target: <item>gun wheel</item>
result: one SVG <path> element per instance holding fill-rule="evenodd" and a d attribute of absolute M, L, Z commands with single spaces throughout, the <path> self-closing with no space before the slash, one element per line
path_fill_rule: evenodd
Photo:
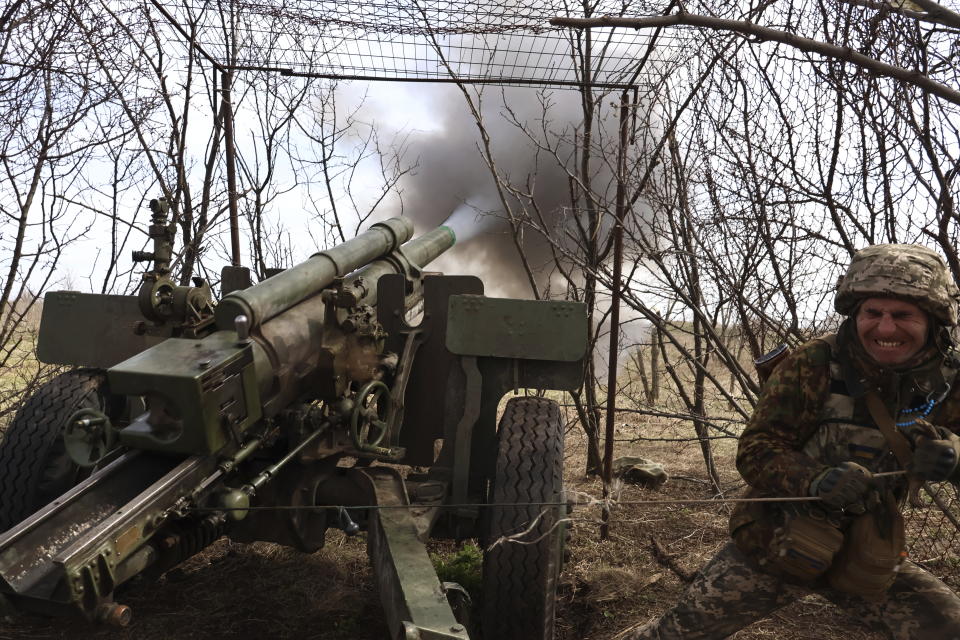
<path fill-rule="evenodd" d="M 78 411 L 87 410 L 105 414 L 117 413 L 122 407 L 124 399 L 109 395 L 106 389 L 106 376 L 102 371 L 81 369 L 65 372 L 49 380 L 24 402 L 3 434 L 0 444 L 0 511 L 0 532 L 5 531 L 53 500 L 85 478 L 93 470 L 80 468 L 69 456 L 62 436 Z"/>
<path fill-rule="evenodd" d="M 554 635 L 555 597 L 558 578 L 562 564 L 563 544 L 566 533 L 562 519 L 565 509 L 558 504 L 563 500 L 562 468 L 563 464 L 563 432 L 559 409 L 555 402 L 543 398 L 526 397 L 509 400 L 499 424 L 498 452 L 489 501 L 493 506 L 489 507 L 483 564 L 482 621 L 483 637 L 487 640 L 551 640 Z"/>
<path fill-rule="evenodd" d="M 116 434 L 108 416 L 96 409 L 90 408 L 81 408 L 68 419 L 63 435 L 64 445 L 69 456 L 79 467 L 88 468 L 97 466 L 111 453 L 115 445 Z"/>
<path fill-rule="evenodd" d="M 389 388 L 383 382 L 375 380 L 366 384 L 356 395 L 356 405 L 351 415 L 351 436 L 354 446 L 360 450 L 370 449 L 379 445 L 386 435 L 388 427 L 386 420 L 392 401 Z"/>

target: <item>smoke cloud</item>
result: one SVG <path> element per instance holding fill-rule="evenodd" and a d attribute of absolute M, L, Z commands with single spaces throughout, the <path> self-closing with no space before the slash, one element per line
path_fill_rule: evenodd
<path fill-rule="evenodd" d="M 415 86 L 422 101 L 424 91 L 429 93 L 431 125 L 428 131 L 412 131 L 409 159 L 416 159 L 419 167 L 402 183 L 402 212 L 414 220 L 418 233 L 445 223 L 454 229 L 458 242 L 452 250 L 431 264 L 429 268 L 451 274 L 470 273 L 483 278 L 488 295 L 531 298 L 533 294 L 492 176 L 483 159 L 479 130 L 458 88 L 449 85 Z M 532 191 L 548 228 L 557 228 L 570 205 L 568 176 L 555 160 L 541 151 L 503 114 L 505 102 L 519 120 L 532 129 L 542 128 L 545 115 L 536 88 L 506 88 L 501 91 L 487 88 L 482 96 L 484 122 L 498 168 L 518 188 Z M 552 91 L 548 116 L 556 131 L 569 128 L 578 121 L 578 95 L 571 91 Z M 549 244 L 539 233 L 527 232 L 523 238 L 524 251 L 537 274 L 538 283 L 543 286 L 549 277 L 552 260 Z M 519 203 L 512 198 L 507 201 L 514 207 Z"/>

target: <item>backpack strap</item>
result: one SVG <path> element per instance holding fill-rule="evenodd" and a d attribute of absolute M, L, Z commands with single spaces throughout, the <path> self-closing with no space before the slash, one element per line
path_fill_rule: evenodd
<path fill-rule="evenodd" d="M 896 430 L 894 421 L 888 412 L 882 400 L 875 390 L 871 390 L 865 393 L 866 404 L 870 413 L 904 470 L 908 470 L 912 460 L 912 449 L 905 436 Z M 908 474 L 908 495 L 911 505 L 915 507 L 925 507 L 924 503 L 919 494 L 920 487 L 925 487 L 926 483 L 918 475 Z M 927 487 L 927 492 L 936 499 Z"/>
<path fill-rule="evenodd" d="M 875 390 L 865 392 L 865 401 L 872 418 L 878 427 L 903 468 L 907 469 L 912 460 L 912 450 L 909 443 L 904 435 L 897 431 L 894 421 L 887 410 L 881 398 Z"/>

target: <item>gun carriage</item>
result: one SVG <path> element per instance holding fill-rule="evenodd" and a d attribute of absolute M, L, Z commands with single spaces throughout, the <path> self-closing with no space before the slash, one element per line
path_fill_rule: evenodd
<path fill-rule="evenodd" d="M 132 611 L 113 599 L 116 587 L 140 573 L 162 574 L 225 534 L 238 541 L 272 541 L 310 552 L 320 549 L 331 526 L 351 535 L 364 531 L 392 638 L 474 638 L 527 639 L 553 636 L 554 598 L 563 547 L 562 428 L 557 404 L 543 397 L 510 397 L 497 423 L 498 404 L 510 389 L 574 389 L 581 379 L 586 347 L 586 309 L 579 303 L 486 298 L 479 278 L 427 273 L 422 269 L 456 242 L 452 230 L 442 226 L 414 239 L 411 221 L 396 217 L 251 287 L 243 269 L 225 268 L 222 300 L 215 305 L 206 281 L 177 286 L 170 276 L 174 228 L 166 222 L 166 203 L 152 200 L 154 252 L 135 252 L 134 260 L 152 262 L 136 297 L 53 292 L 45 297 L 38 348 L 41 361 L 75 367 L 48 382 L 25 402 L 0 444 L 0 598 L 19 609 L 126 624 Z M 429 538 L 477 538 L 485 545 L 480 625 L 458 619 L 449 603 L 463 590 L 438 580 L 423 544 Z M 493 541 L 516 535 L 521 544 Z"/>

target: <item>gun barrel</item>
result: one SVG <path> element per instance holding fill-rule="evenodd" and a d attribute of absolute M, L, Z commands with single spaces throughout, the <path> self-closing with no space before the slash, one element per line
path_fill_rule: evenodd
<path fill-rule="evenodd" d="M 453 246 L 456 241 L 455 233 L 450 227 L 440 226 L 421 236 L 404 244 L 401 248 L 410 261 L 420 267 L 424 267 Z"/>
<path fill-rule="evenodd" d="M 252 328 L 256 327 L 320 291 L 331 284 L 336 277 L 345 275 L 396 249 L 413 235 L 413 224 L 409 219 L 396 217 L 373 225 L 370 229 L 354 238 L 332 248 L 315 254 L 305 261 L 247 289 L 230 293 L 218 305 L 215 312 L 217 326 L 221 329 L 232 329 L 237 315 L 246 315 Z"/>
<path fill-rule="evenodd" d="M 456 238 L 452 229 L 446 226 L 440 226 L 404 244 L 400 248 L 403 255 L 407 260 L 418 268 L 423 268 L 455 244 Z M 376 283 L 382 275 L 397 272 L 397 267 L 392 259 L 386 257 L 375 261 L 356 272 L 353 276 L 360 277 L 369 282 Z M 376 303 L 377 295 L 377 287 L 372 287 L 367 295 L 363 298 L 362 303 L 372 305 Z"/>

